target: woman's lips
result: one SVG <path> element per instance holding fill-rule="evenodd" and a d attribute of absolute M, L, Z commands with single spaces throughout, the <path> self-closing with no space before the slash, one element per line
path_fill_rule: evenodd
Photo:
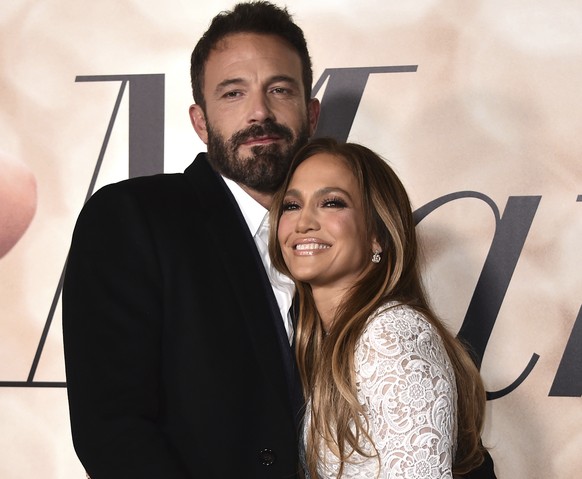
<path fill-rule="evenodd" d="M 312 255 L 319 251 L 324 250 L 331 248 L 331 245 L 320 240 L 315 238 L 311 238 L 296 243 L 293 245 L 293 249 L 296 255 Z"/>

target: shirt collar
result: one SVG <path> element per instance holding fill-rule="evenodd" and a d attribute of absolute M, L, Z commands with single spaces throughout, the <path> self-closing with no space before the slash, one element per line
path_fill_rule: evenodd
<path fill-rule="evenodd" d="M 222 176 L 226 184 L 233 195 L 241 211 L 249 229 L 253 237 L 256 235 L 268 211 L 268 210 L 255 200 L 234 181 L 226 177 Z"/>

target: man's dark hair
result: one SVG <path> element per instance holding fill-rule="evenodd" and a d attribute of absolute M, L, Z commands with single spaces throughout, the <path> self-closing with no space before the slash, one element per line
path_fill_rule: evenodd
<path fill-rule="evenodd" d="M 287 41 L 296 51 L 301 59 L 302 67 L 302 77 L 305 93 L 305 101 L 308 102 L 311 97 L 312 79 L 313 78 L 311 61 L 303 32 L 293 21 L 286 8 L 281 8 L 267 1 L 253 1 L 238 4 L 230 11 L 224 11 L 218 14 L 212 21 L 208 29 L 198 42 L 191 56 L 191 67 L 190 71 L 194 101 L 204 109 L 206 104 L 203 92 L 204 69 L 211 52 L 226 36 L 239 33 L 250 33 L 275 35 Z"/>

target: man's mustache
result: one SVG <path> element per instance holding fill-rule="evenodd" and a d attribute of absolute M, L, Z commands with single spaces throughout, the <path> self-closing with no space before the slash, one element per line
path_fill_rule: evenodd
<path fill-rule="evenodd" d="M 231 140 L 232 147 L 235 149 L 245 142 L 254 138 L 274 135 L 286 140 L 291 141 L 293 138 L 293 134 L 290 128 L 275 122 L 269 121 L 262 124 L 254 124 L 248 127 L 247 129 L 239 131 L 232 135 Z"/>

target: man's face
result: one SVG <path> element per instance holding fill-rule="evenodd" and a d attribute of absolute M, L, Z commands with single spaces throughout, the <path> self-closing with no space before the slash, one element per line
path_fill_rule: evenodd
<path fill-rule="evenodd" d="M 231 35 L 222 40 L 211 53 L 205 66 L 203 88 L 205 103 L 204 112 L 199 105 L 193 105 L 190 111 L 192 122 L 201 139 L 207 144 L 209 160 L 219 172 L 247 188 L 262 193 L 271 194 L 279 187 L 285 177 L 292 157 L 314 131 L 319 111 L 318 100 L 312 100 L 306 105 L 304 87 L 302 83 L 302 67 L 299 55 L 279 36 L 244 33 Z"/>

